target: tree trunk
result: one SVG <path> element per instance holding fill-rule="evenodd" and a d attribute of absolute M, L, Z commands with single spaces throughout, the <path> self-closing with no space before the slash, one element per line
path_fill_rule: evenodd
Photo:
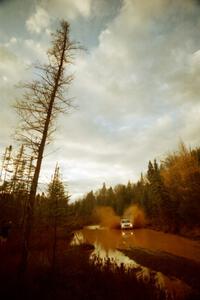
<path fill-rule="evenodd" d="M 19 269 L 21 272 L 25 272 L 27 268 L 29 249 L 31 232 L 32 230 L 33 219 L 35 199 L 40 171 L 43 157 L 44 150 L 48 133 L 49 126 L 51 119 L 54 101 L 55 101 L 56 95 L 58 88 L 59 82 L 61 75 L 64 59 L 66 48 L 66 35 L 65 33 L 63 41 L 62 54 L 61 56 L 59 65 L 57 75 L 55 79 L 55 83 L 54 88 L 51 95 L 45 123 L 42 136 L 41 142 L 39 147 L 37 160 L 36 162 L 36 166 L 32 182 L 29 196 L 27 205 L 27 209 L 26 213 L 25 222 L 24 234 L 22 244 L 22 251 L 21 260 L 20 264 Z"/>

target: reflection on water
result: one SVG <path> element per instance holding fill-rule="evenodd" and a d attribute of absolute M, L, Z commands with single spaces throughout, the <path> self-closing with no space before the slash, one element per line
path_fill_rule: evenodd
<path fill-rule="evenodd" d="M 165 299 L 183 299 L 191 292 L 191 288 L 184 282 L 176 278 L 170 278 L 159 272 L 154 271 L 146 267 L 141 266 L 135 261 L 131 259 L 117 249 L 127 249 L 134 246 L 148 248 L 156 250 L 168 251 L 174 254 L 191 258 L 195 258 L 196 260 L 200 260 L 200 248 L 198 243 L 173 235 L 146 229 L 143 229 L 131 231 L 112 230 L 104 228 L 100 228 L 97 226 L 92 226 L 94 227 L 87 228 L 75 233 L 74 237 L 71 243 L 73 245 L 78 245 L 82 243 L 88 243 L 92 244 L 96 247 L 89 258 L 94 262 L 101 263 L 102 265 L 108 262 L 113 265 L 113 268 L 122 266 L 123 265 L 127 270 L 131 268 L 135 273 L 137 279 L 147 284 L 151 283 L 156 289 L 165 293 Z"/>
<path fill-rule="evenodd" d="M 77 234 L 83 235 L 84 241 L 92 244 L 97 243 L 101 245 L 105 250 L 121 248 L 122 249 L 127 249 L 130 247 L 140 247 L 153 250 L 169 252 L 169 253 L 187 258 L 195 260 L 200 262 L 200 242 L 194 241 L 178 236 L 172 234 L 168 234 L 148 229 L 141 229 L 124 231 L 116 230 L 112 230 L 104 228 L 99 228 L 99 226 L 90 226 L 92 227 L 85 228 Z"/>
<path fill-rule="evenodd" d="M 90 259 L 94 261 L 97 258 L 101 260 L 102 264 L 106 263 L 109 259 L 109 262 L 116 264 L 114 265 L 119 267 L 123 264 L 126 268 L 137 268 L 138 266 L 138 264 L 133 260 L 128 257 L 121 252 L 117 250 L 111 250 L 113 249 L 106 250 L 103 248 L 102 248 L 100 244 L 96 243 L 94 244 L 95 248 L 94 250 L 91 254 Z"/>
<path fill-rule="evenodd" d="M 86 241 L 86 240 L 83 234 L 83 232 L 79 231 L 81 232 L 76 232 L 74 235 L 73 240 L 72 238 L 71 244 L 72 246 L 79 245 L 87 242 Z"/>

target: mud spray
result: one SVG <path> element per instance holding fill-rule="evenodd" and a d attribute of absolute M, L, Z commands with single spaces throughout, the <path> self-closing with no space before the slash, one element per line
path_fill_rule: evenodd
<path fill-rule="evenodd" d="M 114 229 L 115 228 L 119 228 L 120 226 L 120 217 L 116 215 L 114 211 L 111 207 L 105 206 L 100 206 L 95 209 L 94 213 L 97 219 L 101 226 L 110 228 Z"/>
<path fill-rule="evenodd" d="M 133 206 L 128 207 L 125 211 L 123 215 L 124 218 L 128 218 L 132 222 L 134 227 L 136 228 L 140 228 L 144 227 L 146 223 L 145 219 L 145 215 L 142 209 L 136 205 L 131 205 Z"/>
<path fill-rule="evenodd" d="M 110 228 L 115 229 L 119 229 L 120 227 L 120 223 L 121 217 L 117 215 L 116 214 L 112 208 L 107 206 L 99 206 L 101 207 L 97 207 L 94 211 L 95 218 L 101 226 Z M 123 215 L 123 218 L 128 218 L 133 224 L 135 228 L 140 228 L 145 226 L 145 215 L 142 209 L 140 208 L 136 205 L 132 205 L 126 209 Z"/>

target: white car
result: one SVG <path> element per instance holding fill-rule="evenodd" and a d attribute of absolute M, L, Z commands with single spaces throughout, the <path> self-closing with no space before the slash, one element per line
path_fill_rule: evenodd
<path fill-rule="evenodd" d="M 132 229 L 133 227 L 133 225 L 131 221 L 129 220 L 131 219 L 123 218 L 125 219 L 121 219 L 121 229 Z"/>

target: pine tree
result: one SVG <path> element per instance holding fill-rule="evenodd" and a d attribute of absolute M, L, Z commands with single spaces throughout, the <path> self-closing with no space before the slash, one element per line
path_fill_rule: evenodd
<path fill-rule="evenodd" d="M 63 225 L 66 220 L 67 216 L 68 202 L 69 198 L 68 194 L 66 194 L 64 185 L 60 178 L 60 173 L 58 165 L 56 165 L 55 171 L 51 182 L 48 187 L 47 204 L 47 212 L 48 222 L 51 226 L 53 230 L 53 238 L 52 259 L 52 269 L 54 270 L 55 268 L 56 260 L 57 240 L 58 228 Z"/>

